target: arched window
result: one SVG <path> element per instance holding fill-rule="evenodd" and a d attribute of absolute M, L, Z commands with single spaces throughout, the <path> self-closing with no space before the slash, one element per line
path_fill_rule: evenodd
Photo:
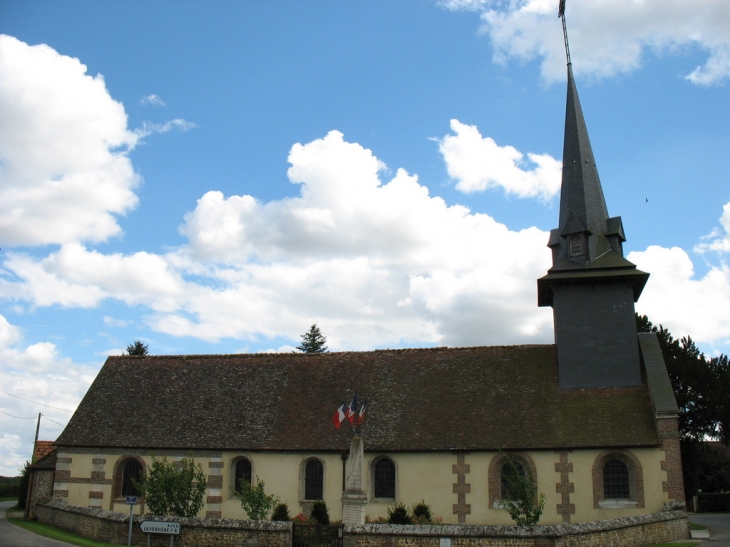
<path fill-rule="evenodd" d="M 519 495 L 517 491 L 517 481 L 524 479 L 526 475 L 524 467 L 519 462 L 508 460 L 503 462 L 500 473 L 501 497 L 502 500 L 514 500 L 518 499 Z"/>
<path fill-rule="evenodd" d="M 644 507 L 643 475 L 641 463 L 635 455 L 629 450 L 608 450 L 599 454 L 594 462 L 592 471 L 593 479 L 594 509 L 612 509 L 634 507 Z"/>
<path fill-rule="evenodd" d="M 142 465 L 135 459 L 129 459 L 124 464 L 122 473 L 121 496 L 140 496 L 139 490 L 135 484 L 135 481 L 140 481 L 142 478 Z"/>
<path fill-rule="evenodd" d="M 324 477 L 322 461 L 313 458 L 306 461 L 304 479 L 304 500 L 323 500 L 323 481 Z"/>
<path fill-rule="evenodd" d="M 390 459 L 386 457 L 381 457 L 375 461 L 373 468 L 373 493 L 375 498 L 395 498 L 396 484 L 396 470 L 394 462 Z"/>
<path fill-rule="evenodd" d="M 140 481 L 144 478 L 146 470 L 145 464 L 142 458 L 134 454 L 127 454 L 119 457 L 114 464 L 112 475 L 112 489 L 110 503 L 110 509 L 113 511 L 115 500 L 118 502 L 121 498 L 128 496 L 135 496 L 142 497 L 143 493 L 134 484 L 135 481 Z"/>
<path fill-rule="evenodd" d="M 250 484 L 252 481 L 252 466 L 250 461 L 246 458 L 241 458 L 235 461 L 234 478 L 234 490 L 240 490 L 242 480 Z"/>
<path fill-rule="evenodd" d="M 488 475 L 489 509 L 503 509 L 502 501 L 514 500 L 517 496 L 514 490 L 514 480 L 531 477 L 536 489 L 538 479 L 536 466 L 529 454 L 511 452 L 507 454 L 501 453 L 495 455 L 489 464 Z"/>
<path fill-rule="evenodd" d="M 603 466 L 604 499 L 630 499 L 630 487 L 629 470 L 625 463 L 616 459 L 612 459 Z"/>

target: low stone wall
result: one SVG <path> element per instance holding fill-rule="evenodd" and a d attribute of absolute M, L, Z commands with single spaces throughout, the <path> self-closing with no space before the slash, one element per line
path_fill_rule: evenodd
<path fill-rule="evenodd" d="M 686 514 L 682 511 L 669 511 L 661 513 L 586 523 L 528 527 L 463 525 L 418 525 L 414 526 L 373 524 L 345 528 L 345 547 L 439 547 L 445 543 L 455 547 L 637 547 L 690 538 Z M 226 547 L 253 545 L 267 547 L 289 547 L 291 543 L 291 523 L 281 522 L 214 519 L 156 518 L 158 520 L 181 523 L 181 534 L 175 538 L 175 545 L 181 547 Z M 95 509 L 76 507 L 55 500 L 37 504 L 36 511 L 39 520 L 97 540 L 123 545 L 127 543 L 128 515 Z M 139 517 L 135 516 L 133 531 L 133 545 L 146 546 L 147 537 L 138 528 Z M 169 543 L 169 536 L 153 535 L 153 546 L 166 547 Z"/>
<path fill-rule="evenodd" d="M 173 539 L 176 547 L 217 547 L 240 546 L 287 547 L 291 546 L 291 522 L 252 521 L 225 519 L 210 519 L 155 517 L 156 521 L 181 522 L 181 533 Z M 36 513 L 38 520 L 99 541 L 122 545 L 127 545 L 129 521 L 129 515 L 97 509 L 71 506 L 57 500 L 39 503 L 36 507 Z M 140 531 L 138 524 L 142 519 L 138 516 L 134 516 L 132 545 L 147 546 L 147 535 Z M 169 543 L 169 535 L 151 534 L 153 547 L 167 547 Z"/>
<path fill-rule="evenodd" d="M 396 525 L 368 525 L 345 528 L 345 547 L 440 547 L 442 537 L 453 547 L 637 547 L 690 538 L 686 514 L 682 511 L 668 511 L 662 513 L 576 524 L 526 527 L 507 526 L 449 525 L 418 525 L 414 526 Z"/>

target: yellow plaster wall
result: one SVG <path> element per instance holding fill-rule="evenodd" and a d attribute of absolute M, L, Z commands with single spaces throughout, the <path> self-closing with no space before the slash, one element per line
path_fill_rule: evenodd
<path fill-rule="evenodd" d="M 458 476 L 452 471 L 458 457 L 452 453 L 366 453 L 364 460 L 363 485 L 369 500 L 364 513 L 371 518 L 386 517 L 388 508 L 394 501 L 403 503 L 409 507 L 423 500 L 431 506 L 433 516 L 442 518 L 444 523 L 457 523 L 459 518 L 452 511 L 458 495 L 452 492 Z M 307 458 L 317 456 L 324 464 L 324 497 L 332 520 L 341 520 L 342 462 L 339 454 L 268 453 L 254 452 L 223 452 L 222 457 L 223 464 L 220 512 L 223 518 L 247 518 L 239 501 L 232 493 L 232 462 L 239 456 L 246 456 L 252 463 L 252 474 L 265 482 L 267 493 L 277 495 L 282 502 L 287 503 L 292 517 L 302 511 L 301 465 Z M 593 521 L 662 511 L 668 496 L 662 490 L 662 482 L 667 480 L 665 471 L 661 470 L 662 452 L 657 448 L 631 450 L 642 465 L 645 504 L 643 508 L 593 509 L 592 465 L 602 450 L 579 450 L 568 453 L 568 461 L 574 465 L 568 479 L 576 486 L 569 500 L 577 509 L 570 522 Z M 469 465 L 469 472 L 465 477 L 470 489 L 465 502 L 471 506 L 471 512 L 466 518 L 466 524 L 494 524 L 509 525 L 513 523 L 506 510 L 489 508 L 488 472 L 490 461 L 499 454 L 495 452 L 465 453 L 465 463 Z M 563 521 L 556 511 L 562 497 L 556 491 L 556 484 L 560 482 L 560 473 L 555 471 L 555 464 L 559 462 L 559 455 L 553 451 L 537 451 L 529 453 L 536 466 L 539 492 L 545 494 L 545 509 L 539 524 L 555 524 Z M 64 485 L 56 484 L 55 489 L 68 489 L 67 503 L 84 507 L 98 503 L 101 508 L 108 510 L 112 491 L 111 484 L 78 483 L 70 482 Z M 372 478 L 372 461 L 381 456 L 389 456 L 396 465 L 396 500 L 373 499 Z M 72 457 L 72 463 L 58 466 L 71 470 L 71 478 L 90 478 L 94 469 L 93 458 L 106 458 L 103 470 L 108 483 L 113 477 L 114 467 L 119 458 L 132 452 L 125 451 L 114 454 L 59 454 L 59 457 Z M 210 457 L 196 457 L 195 462 L 201 464 L 206 474 L 212 473 L 209 467 Z M 90 500 L 89 493 L 91 489 L 104 492 L 102 500 Z M 127 514 L 130 508 L 123 503 L 114 503 L 113 510 Z M 151 456 L 143 456 L 146 466 L 151 464 Z M 204 518 L 207 507 L 198 515 Z M 206 495 L 217 495 L 209 489 Z M 140 506 L 135 506 L 135 513 L 139 513 Z"/>

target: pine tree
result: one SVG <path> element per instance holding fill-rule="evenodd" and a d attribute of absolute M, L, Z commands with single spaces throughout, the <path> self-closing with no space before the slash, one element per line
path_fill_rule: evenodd
<path fill-rule="evenodd" d="M 323 353 L 328 351 L 326 344 L 326 337 L 322 335 L 320 329 L 314 323 L 305 334 L 301 335 L 302 341 L 300 345 L 296 347 L 299 350 L 304 353 Z"/>
<path fill-rule="evenodd" d="M 135 356 L 143 356 L 148 354 L 148 345 L 143 344 L 140 340 L 135 340 L 133 344 L 129 344 L 127 347 L 127 354 Z"/>

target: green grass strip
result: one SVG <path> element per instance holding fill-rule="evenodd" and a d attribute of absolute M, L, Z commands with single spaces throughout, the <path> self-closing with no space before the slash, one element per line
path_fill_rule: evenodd
<path fill-rule="evenodd" d="M 82 547 L 105 547 L 113 544 L 101 542 L 83 537 L 65 530 L 46 524 L 35 521 L 27 521 L 20 518 L 9 518 L 8 521 L 15 525 L 39 535 L 65 542 Z"/>
<path fill-rule="evenodd" d="M 707 528 L 706 527 L 699 524 L 693 523 L 694 522 L 689 522 L 689 528 L 692 530 L 704 530 Z"/>

